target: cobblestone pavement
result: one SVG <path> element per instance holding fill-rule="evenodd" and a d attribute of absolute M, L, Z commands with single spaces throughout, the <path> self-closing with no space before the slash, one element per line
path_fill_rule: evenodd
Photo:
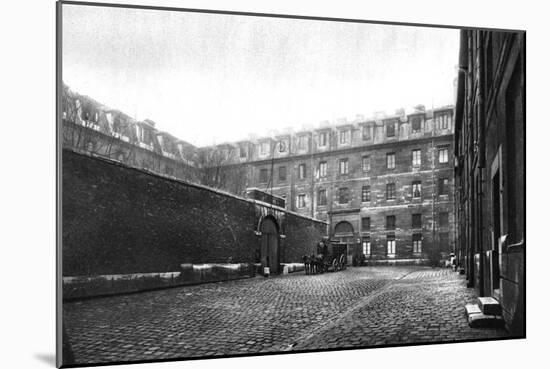
<path fill-rule="evenodd" d="M 64 321 L 77 365 L 105 362 L 197 357 L 330 348 L 368 346 L 383 344 L 492 338 L 507 336 L 504 330 L 473 329 L 468 327 L 463 311 L 465 304 L 475 300 L 474 291 L 466 289 L 464 279 L 448 270 L 419 267 L 360 267 L 339 272 L 308 276 L 300 274 L 267 278 L 259 277 L 243 280 L 184 287 L 68 303 L 64 303 Z"/>

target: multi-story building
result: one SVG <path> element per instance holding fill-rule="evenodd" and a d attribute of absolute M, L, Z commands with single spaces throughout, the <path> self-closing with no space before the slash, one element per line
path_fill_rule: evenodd
<path fill-rule="evenodd" d="M 407 114 L 401 108 L 392 116 L 378 114 L 370 120 L 358 115 L 354 121 L 340 120 L 334 124 L 325 121 L 316 129 L 208 147 L 198 148 L 156 129 L 152 120 L 137 121 L 123 113 L 107 108 L 87 97 L 73 93 L 66 86 L 63 90 L 63 146 L 121 161 L 128 165 L 221 189 L 242 196 L 258 193 L 258 189 L 285 200 L 286 210 L 328 222 L 330 226 L 329 240 L 347 247 L 349 264 L 359 261 L 376 262 L 438 262 L 454 249 L 453 154 L 454 109 L 451 105 L 427 111 L 422 105 Z"/>
<path fill-rule="evenodd" d="M 460 59 L 457 94 L 455 150 L 456 156 L 455 178 L 456 184 L 457 251 L 460 263 L 465 270 L 469 286 L 475 287 L 481 296 L 492 296 L 500 302 L 508 329 L 515 334 L 524 336 L 525 332 L 524 312 L 525 274 L 525 32 L 500 32 L 480 30 L 462 30 L 461 34 Z"/>
<path fill-rule="evenodd" d="M 285 199 L 287 209 L 330 222 L 330 241 L 347 245 L 349 264 L 363 259 L 368 262 L 438 262 L 454 249 L 453 111 L 452 105 L 427 111 L 420 105 L 407 115 L 403 108 L 391 116 L 378 116 L 369 120 L 359 115 L 354 121 L 339 120 L 334 126 L 323 122 L 318 129 L 258 139 L 253 142 L 242 142 L 209 149 L 215 151 L 224 150 L 222 168 L 231 178 L 238 178 L 243 186 L 240 190 L 256 188 Z M 228 180 L 225 187 L 235 187 L 233 181 Z"/>

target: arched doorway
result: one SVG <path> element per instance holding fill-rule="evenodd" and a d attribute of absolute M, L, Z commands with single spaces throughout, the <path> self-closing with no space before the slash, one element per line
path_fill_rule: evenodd
<path fill-rule="evenodd" d="M 341 247 L 345 247 L 347 256 L 347 261 L 348 265 L 351 265 L 353 260 L 354 242 L 354 232 L 353 227 L 348 221 L 342 221 L 337 223 L 334 229 L 334 234 L 333 241 L 337 243 Z"/>
<path fill-rule="evenodd" d="M 261 253 L 260 253 L 262 267 L 270 267 L 270 273 L 279 273 L 279 239 L 278 228 L 275 220 L 269 216 L 263 219 L 260 227 L 261 237 Z"/>

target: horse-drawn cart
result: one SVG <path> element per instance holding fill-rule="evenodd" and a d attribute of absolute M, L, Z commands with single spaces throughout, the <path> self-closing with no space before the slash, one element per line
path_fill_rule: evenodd
<path fill-rule="evenodd" d="M 306 274 L 313 274 L 322 273 L 330 271 L 334 272 L 341 270 L 346 269 L 346 264 L 347 244 L 339 244 L 333 243 L 327 244 L 321 241 L 317 247 L 317 254 L 303 257 L 305 266 Z"/>

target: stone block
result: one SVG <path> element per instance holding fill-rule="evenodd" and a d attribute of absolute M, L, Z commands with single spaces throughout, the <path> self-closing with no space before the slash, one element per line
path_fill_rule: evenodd
<path fill-rule="evenodd" d="M 482 314 L 493 315 L 501 315 L 502 313 L 502 309 L 500 304 L 497 300 L 492 297 L 479 297 L 478 300 L 478 305 L 481 310 Z"/>
<path fill-rule="evenodd" d="M 468 323 L 470 327 L 475 328 L 500 328 L 504 326 L 504 321 L 501 316 L 493 315 L 488 315 L 481 313 L 475 313 L 468 316 Z"/>
<path fill-rule="evenodd" d="M 466 316 L 470 316 L 472 314 L 478 314 L 482 313 L 481 310 L 477 304 L 468 304 L 465 306 L 465 310 Z"/>

